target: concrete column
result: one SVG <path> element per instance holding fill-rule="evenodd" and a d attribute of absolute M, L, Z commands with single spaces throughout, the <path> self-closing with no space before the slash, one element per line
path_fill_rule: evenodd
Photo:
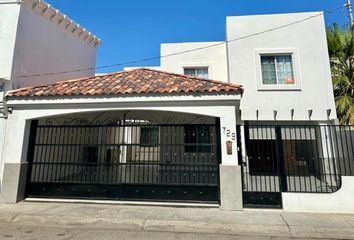
<path fill-rule="evenodd" d="M 23 119 L 18 115 L 14 114 L 9 116 L 8 122 L 6 128 L 3 156 L 3 163 L 1 164 L 2 170 L 2 188 L 0 202 L 15 203 L 24 199 L 28 164 L 27 163 L 27 154 L 29 137 L 30 127 L 30 122 Z"/>
<path fill-rule="evenodd" d="M 235 107 L 230 107 L 226 109 L 225 109 L 220 116 L 220 121 L 221 141 L 222 163 L 224 165 L 238 165 L 238 161 L 237 146 L 236 122 Z M 231 142 L 232 146 L 232 152 L 228 154 L 227 147 L 227 142 Z"/>
<path fill-rule="evenodd" d="M 229 211 L 241 210 L 243 209 L 242 192 L 242 179 L 241 166 L 233 165 L 235 166 L 229 165 L 220 165 L 220 183 L 221 205 L 221 209 L 224 210 L 231 210 Z"/>
<path fill-rule="evenodd" d="M 5 163 L 4 167 L 3 184 L 1 194 L 1 202 L 10 203 L 15 203 L 24 200 L 25 196 L 25 194 L 28 165 L 27 163 Z"/>
<path fill-rule="evenodd" d="M 220 117 L 221 142 L 222 162 L 220 166 L 220 185 L 221 205 L 221 209 L 226 210 L 243 210 L 242 193 L 242 179 L 241 166 L 238 166 L 237 142 L 236 125 L 236 106 L 231 108 L 224 112 Z M 227 152 L 227 142 L 232 143 L 232 152 Z"/>

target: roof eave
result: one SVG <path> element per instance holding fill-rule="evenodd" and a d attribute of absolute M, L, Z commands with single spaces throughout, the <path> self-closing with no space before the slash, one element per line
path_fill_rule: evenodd
<path fill-rule="evenodd" d="M 206 104 L 220 104 L 220 102 L 238 102 L 241 98 L 241 91 L 233 91 L 231 92 L 222 92 L 200 93 L 190 93 L 168 94 L 133 94 L 111 95 L 103 95 L 97 96 L 87 95 L 65 96 L 32 97 L 7 97 L 7 104 L 9 107 L 24 106 L 49 105 L 59 105 L 63 106 L 68 104 L 72 105 L 93 104 L 104 104 L 109 103 L 120 104 L 137 104 L 135 103 L 147 104 L 152 103 L 156 105 L 170 103 L 179 103 L 181 104 L 202 102 Z"/>

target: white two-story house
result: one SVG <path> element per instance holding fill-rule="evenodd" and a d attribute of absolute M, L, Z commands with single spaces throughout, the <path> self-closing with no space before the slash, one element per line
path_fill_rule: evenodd
<path fill-rule="evenodd" d="M 226 23 L 226 40 L 219 42 L 175 43 L 161 44 L 161 66 L 154 68 L 135 68 L 120 72 L 76 79 L 62 78 L 60 82 L 13 90 L 6 95 L 6 104 L 12 111 L 8 115 L 4 151 L 1 200 L 5 202 L 50 198 L 95 200 L 154 201 L 203 204 L 208 203 L 229 210 L 241 210 L 246 207 L 263 207 L 282 208 L 288 211 L 353 212 L 353 148 L 354 138 L 348 126 L 335 126 L 336 117 L 323 14 L 319 12 L 233 17 L 228 17 Z"/>
<path fill-rule="evenodd" d="M 326 37 L 324 17 L 322 12 L 226 17 L 226 41 L 217 42 L 167 43 L 161 45 L 161 69 L 187 75 L 220 80 L 225 82 L 241 84 L 244 89 L 239 108 L 236 113 L 239 136 L 239 164 L 243 166 L 243 205 L 254 206 L 280 205 L 283 199 L 283 208 L 300 210 L 316 208 L 313 203 L 322 201 L 306 198 L 296 200 L 290 192 L 306 192 L 337 191 L 338 180 L 334 176 L 341 171 L 353 171 L 353 143 L 337 140 L 337 131 L 322 125 L 336 124 L 336 114 Z M 341 156 L 342 163 L 333 163 L 334 155 Z M 346 131 L 348 142 L 353 136 L 348 127 Z M 288 192 L 281 195 L 274 192 Z"/>

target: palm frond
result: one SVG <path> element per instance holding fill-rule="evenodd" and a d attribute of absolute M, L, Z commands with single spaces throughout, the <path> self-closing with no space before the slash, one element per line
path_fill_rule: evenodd
<path fill-rule="evenodd" d="M 333 26 L 327 29 L 327 38 L 329 54 L 331 59 L 331 63 L 332 79 L 335 98 L 336 104 L 337 113 L 341 124 L 354 124 L 354 44 L 351 32 L 349 28 L 341 29 L 336 23 Z"/>

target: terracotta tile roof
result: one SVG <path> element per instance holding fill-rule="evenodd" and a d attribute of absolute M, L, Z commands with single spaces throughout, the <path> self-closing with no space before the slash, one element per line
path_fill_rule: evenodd
<path fill-rule="evenodd" d="M 242 85 L 233 84 L 217 81 L 187 76 L 178 74 L 155 70 L 141 68 L 138 69 L 97 76 L 94 77 L 63 81 L 48 85 L 42 86 L 23 88 L 8 92 L 7 96 L 15 97 L 52 96 L 69 96 L 84 95 L 88 96 L 105 95 L 136 94 L 152 94 L 185 93 L 227 92 L 243 92 Z"/>

